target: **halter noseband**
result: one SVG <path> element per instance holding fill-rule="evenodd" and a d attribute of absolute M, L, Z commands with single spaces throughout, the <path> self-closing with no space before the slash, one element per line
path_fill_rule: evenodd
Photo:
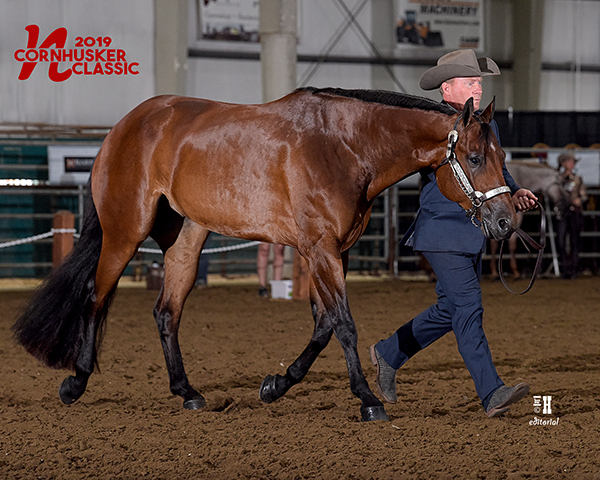
<path fill-rule="evenodd" d="M 461 113 L 455 122 L 453 129 L 449 132 L 446 156 L 443 161 L 439 164 L 435 171 L 446 164 L 450 164 L 454 175 L 459 185 L 472 204 L 472 207 L 468 210 L 465 209 L 466 216 L 471 218 L 471 222 L 476 226 L 480 226 L 475 223 L 475 217 L 478 210 L 484 202 L 498 195 L 505 193 L 511 193 L 510 187 L 506 186 L 497 187 L 485 193 L 480 192 L 475 190 L 472 186 L 461 165 L 458 161 L 456 156 L 455 149 L 458 139 L 457 125 L 463 115 Z M 478 121 L 482 122 L 476 116 Z"/>

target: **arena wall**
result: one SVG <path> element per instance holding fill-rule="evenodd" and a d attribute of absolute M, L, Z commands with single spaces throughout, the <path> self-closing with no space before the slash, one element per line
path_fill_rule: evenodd
<path fill-rule="evenodd" d="M 0 122 L 39 122 L 59 124 L 112 125 L 135 105 L 157 93 L 155 69 L 167 67 L 155 64 L 156 20 L 153 5 L 149 0 L 104 1 L 80 0 L 57 0 L 49 3 L 36 0 L 0 0 Z M 600 1 L 545 0 L 542 33 L 542 66 L 539 109 L 550 111 L 600 111 L 600 17 Z M 60 25 L 67 28 L 71 45 L 77 36 L 110 36 L 116 45 L 126 51 L 128 59 L 139 63 L 139 74 L 126 76 L 74 75 L 63 83 L 49 82 L 41 64 L 26 82 L 17 80 L 21 66 L 14 58 L 15 51 L 26 46 L 27 32 L 23 29 L 30 24 L 39 24 L 41 40 Z M 188 48 L 229 52 L 228 58 L 208 58 L 188 57 L 186 94 L 239 103 L 257 103 L 262 101 L 260 72 L 259 45 L 198 40 L 198 0 L 188 0 Z M 380 30 L 373 17 L 376 0 L 368 1 L 356 15 L 360 30 L 354 25 L 347 25 L 348 17 L 338 1 L 298 0 L 298 55 L 310 58 L 323 54 L 338 35 L 340 39 L 327 54 L 362 59 L 373 56 L 372 49 L 361 33 L 370 39 L 378 36 Z M 503 75 L 486 80 L 485 103 L 495 93 L 500 111 L 510 108 L 514 97 L 512 10 L 513 1 L 505 0 L 482 0 L 485 11 L 485 53 L 501 63 Z M 304 60 L 298 64 L 298 84 L 360 88 L 398 88 L 381 68 L 367 63 L 329 62 L 321 64 L 308 79 L 315 62 Z M 390 65 L 397 80 L 408 93 L 422 95 L 417 81 L 428 65 L 407 65 Z M 408 55 L 409 59 L 433 63 L 443 50 L 433 49 Z M 406 59 L 408 53 L 378 45 L 382 56 Z M 354 12 L 362 2 L 345 2 Z M 246 55 L 250 59 L 232 58 L 232 53 Z M 436 91 L 424 94 L 438 99 Z"/>

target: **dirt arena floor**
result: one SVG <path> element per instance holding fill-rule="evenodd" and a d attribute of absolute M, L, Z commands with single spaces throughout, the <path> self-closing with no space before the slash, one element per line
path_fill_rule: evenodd
<path fill-rule="evenodd" d="M 12 340 L 10 326 L 31 290 L 6 288 L 0 292 L 1 317 L 0 324 L 0 478 L 7 479 L 314 479 L 427 479 L 431 478 L 542 479 L 600 479 L 600 278 L 586 277 L 575 280 L 540 279 L 529 294 L 520 297 L 507 293 L 499 283 L 484 281 L 485 328 L 499 373 L 508 385 L 528 381 L 532 392 L 502 417 L 488 420 L 480 405 L 451 333 L 413 358 L 398 374 L 399 404 L 386 406 L 391 422 L 359 423 L 359 401 L 351 395 L 342 349 L 334 338 L 302 383 L 274 404 L 266 405 L 257 398 L 263 376 L 282 372 L 307 344 L 313 327 L 308 303 L 258 298 L 255 284 L 217 284 L 192 292 L 187 304 L 180 337 L 190 381 L 204 394 L 209 406 L 203 411 L 184 411 L 181 399 L 170 394 L 163 356 L 151 313 L 157 292 L 120 287 L 109 317 L 100 363 L 102 372 L 92 375 L 85 395 L 71 407 L 61 404 L 56 392 L 67 372 L 50 370 L 40 365 Z M 359 352 L 369 383 L 374 388 L 375 371 L 369 362 L 368 346 L 386 336 L 434 301 L 433 285 L 426 282 L 355 280 L 349 282 L 350 303 L 359 333 Z M 535 404 L 534 396 L 551 396 L 551 414 L 543 414 Z"/>

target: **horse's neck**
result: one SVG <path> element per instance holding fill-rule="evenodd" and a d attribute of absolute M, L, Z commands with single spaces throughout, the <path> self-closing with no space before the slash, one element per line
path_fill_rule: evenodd
<path fill-rule="evenodd" d="M 372 199 L 384 190 L 409 175 L 419 170 L 439 163 L 444 157 L 447 136 L 452 127 L 452 118 L 440 113 L 414 109 L 388 109 L 379 113 L 378 123 L 381 129 L 377 145 L 373 146 L 373 154 L 366 159 L 373 173 L 367 192 L 368 200 Z"/>

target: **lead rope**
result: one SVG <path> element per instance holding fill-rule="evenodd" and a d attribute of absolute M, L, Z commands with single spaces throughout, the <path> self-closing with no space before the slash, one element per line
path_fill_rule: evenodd
<path fill-rule="evenodd" d="M 501 242 L 498 263 L 498 270 L 501 281 L 505 288 L 511 293 L 518 295 L 522 295 L 528 292 L 532 288 L 537 276 L 541 270 L 544 250 L 546 243 L 546 218 L 544 209 L 540 203 L 536 201 L 538 207 L 540 211 L 540 239 L 539 243 L 534 240 L 526 233 L 522 229 L 518 228 L 515 231 L 520 237 L 528 251 L 530 251 L 527 245 L 538 251 L 538 254 L 535 267 L 529 284 L 527 288 L 521 292 L 516 292 L 510 289 L 504 278 L 504 273 L 502 267 L 504 240 Z"/>

